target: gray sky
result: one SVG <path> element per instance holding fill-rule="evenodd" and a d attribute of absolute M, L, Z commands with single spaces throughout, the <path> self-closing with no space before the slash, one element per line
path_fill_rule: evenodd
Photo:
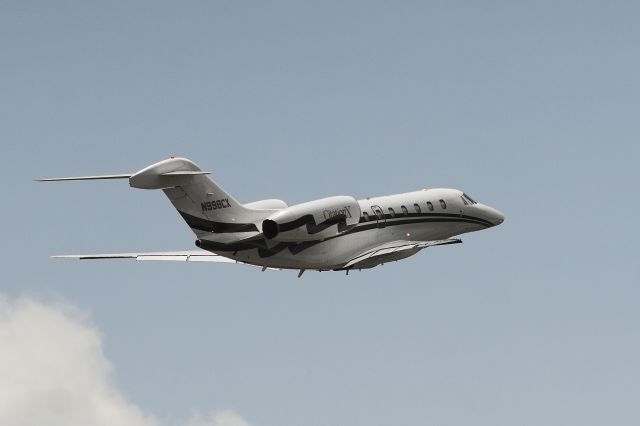
<path fill-rule="evenodd" d="M 164 424 L 182 424 L 202 414 L 231 411 L 252 426 L 432 424 L 444 425 L 637 424 L 640 420 L 640 286 L 636 216 L 640 122 L 640 35 L 638 2 L 197 2 L 30 2 L 0 1 L 0 168 L 5 186 L 2 241 L 2 292 L 13 312 L 32 312 L 14 298 L 25 295 L 44 311 L 74 304 L 80 311 L 59 322 L 75 324 L 103 342 L 96 359 L 113 364 L 103 374 L 126 401 Z M 279 197 L 292 204 L 339 193 L 365 197 L 439 186 L 458 188 L 506 213 L 503 226 L 463 237 L 463 245 L 430 249 L 405 261 L 358 274 L 308 273 L 299 281 L 293 272 L 263 272 L 246 266 L 118 262 L 58 262 L 46 257 L 59 253 L 192 249 L 194 237 L 160 192 L 132 190 L 120 181 L 43 185 L 30 182 L 35 177 L 131 172 L 172 155 L 190 157 L 240 201 Z M 37 330 L 47 315 L 26 315 Z M 6 356 L 0 352 L 0 371 L 11 372 Z M 211 424 L 243 424 L 240 418 Z"/>

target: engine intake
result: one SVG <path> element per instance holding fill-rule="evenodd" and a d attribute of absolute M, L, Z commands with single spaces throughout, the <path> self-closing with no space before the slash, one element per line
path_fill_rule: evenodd
<path fill-rule="evenodd" d="M 268 219 L 265 219 L 262 224 L 262 228 L 264 236 L 268 239 L 272 239 L 277 236 L 279 232 L 280 232 L 278 223 L 272 220 Z"/>

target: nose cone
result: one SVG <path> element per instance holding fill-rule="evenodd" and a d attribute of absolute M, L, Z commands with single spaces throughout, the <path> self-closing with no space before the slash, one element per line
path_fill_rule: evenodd
<path fill-rule="evenodd" d="M 499 225 L 503 223 L 505 218 L 501 212 L 496 209 L 486 205 L 478 204 L 473 207 L 476 207 L 477 211 L 483 219 L 492 224 L 490 226 L 495 226 Z"/>
<path fill-rule="evenodd" d="M 500 225 L 504 222 L 505 216 L 501 212 L 496 209 L 489 207 L 488 210 L 489 216 L 488 214 L 489 218 L 488 220 L 494 224 L 494 226 Z"/>

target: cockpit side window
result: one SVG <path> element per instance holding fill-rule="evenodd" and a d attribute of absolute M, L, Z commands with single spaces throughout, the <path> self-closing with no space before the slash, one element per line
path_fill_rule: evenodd
<path fill-rule="evenodd" d="M 469 205 L 469 203 L 465 197 L 463 196 L 459 197 L 461 198 L 464 204 L 465 205 Z"/>
<path fill-rule="evenodd" d="M 470 197 L 465 193 L 463 193 L 463 197 L 467 199 L 471 204 L 477 204 L 477 202 Z"/>
<path fill-rule="evenodd" d="M 434 208 L 433 204 L 429 201 L 428 200 L 427 205 L 429 211 L 433 211 L 434 209 Z"/>
<path fill-rule="evenodd" d="M 442 199 L 439 200 L 440 206 L 443 208 L 441 209 L 446 209 L 447 207 L 446 202 Z"/>

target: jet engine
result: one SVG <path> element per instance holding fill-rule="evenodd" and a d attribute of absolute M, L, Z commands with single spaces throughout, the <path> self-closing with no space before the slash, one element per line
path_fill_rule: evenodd
<path fill-rule="evenodd" d="M 356 199 L 350 196 L 335 196 L 300 204 L 285 208 L 273 214 L 262 222 L 262 231 L 266 239 L 287 242 L 300 242 L 324 239 L 344 232 L 356 225 L 360 221 L 361 211 L 360 206 Z"/>

